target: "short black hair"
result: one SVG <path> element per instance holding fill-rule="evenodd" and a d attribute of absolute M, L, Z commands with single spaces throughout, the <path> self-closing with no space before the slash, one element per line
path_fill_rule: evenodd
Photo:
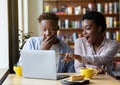
<path fill-rule="evenodd" d="M 43 13 L 39 16 L 38 21 L 41 22 L 41 20 L 53 20 L 58 23 L 59 18 L 55 13 L 51 12 L 45 12 L 47 13 Z"/>
<path fill-rule="evenodd" d="M 101 33 L 102 32 L 104 32 L 106 28 L 106 21 L 104 15 L 99 12 L 95 11 L 88 11 L 87 13 L 83 15 L 81 21 L 86 19 L 93 20 L 93 22 L 97 25 L 102 27 Z"/>

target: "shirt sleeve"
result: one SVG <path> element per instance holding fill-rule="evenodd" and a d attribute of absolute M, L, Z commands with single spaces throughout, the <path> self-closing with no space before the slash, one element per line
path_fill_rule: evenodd
<path fill-rule="evenodd" d="M 76 41 L 75 46 L 75 54 L 76 54 L 80 55 L 82 59 L 82 63 L 85 64 L 89 64 L 93 65 L 98 66 L 104 65 L 113 60 L 113 58 L 117 52 L 118 48 L 119 47 L 117 42 L 113 41 L 115 42 L 109 42 L 109 43 L 106 48 L 107 49 L 101 51 L 105 51 L 101 53 L 103 54 L 97 55 L 89 55 L 85 56 L 87 55 L 82 55 L 81 51 L 82 53 L 82 49 L 80 45 L 81 45 L 80 42 Z M 81 62 L 75 61 L 79 63 Z"/>
<path fill-rule="evenodd" d="M 34 49 L 34 47 L 32 43 L 32 38 L 29 38 L 24 45 L 22 50 L 30 50 Z"/>
<path fill-rule="evenodd" d="M 22 49 L 23 50 L 35 50 L 39 49 L 40 45 L 40 44 L 37 43 L 41 43 L 42 38 L 41 37 L 39 41 L 39 38 L 33 37 L 32 37 L 28 39 L 25 43 Z M 18 67 L 20 65 L 22 65 L 21 58 L 21 57 L 20 55 L 19 61 L 17 63 Z"/>
<path fill-rule="evenodd" d="M 64 53 L 74 53 L 73 49 L 71 48 L 69 47 L 71 46 L 69 46 L 65 43 L 62 41 L 61 40 L 59 46 L 60 50 L 59 50 L 61 54 Z"/>
<path fill-rule="evenodd" d="M 31 41 L 31 38 L 29 38 L 25 43 L 22 49 L 23 50 L 31 50 L 32 48 L 31 43 L 30 45 Z M 21 59 L 21 55 L 17 63 L 18 66 L 21 66 L 22 64 Z"/>
<path fill-rule="evenodd" d="M 91 63 L 90 64 L 98 66 L 104 65 L 110 62 L 111 60 L 111 63 L 113 59 L 118 50 L 119 45 L 118 44 L 117 42 L 111 42 L 113 43 L 109 43 L 106 49 L 102 51 L 104 51 L 102 54 L 98 55 L 93 55 L 89 56 L 81 55 L 83 61 L 90 62 L 87 64 Z"/>
<path fill-rule="evenodd" d="M 75 41 L 74 52 L 76 55 L 82 55 L 82 48 L 81 48 L 79 40 L 78 39 Z M 78 74 L 80 69 L 80 68 L 84 68 L 85 67 L 84 63 L 86 62 L 81 61 L 80 63 L 79 61 L 75 59 L 74 61 L 75 63 L 74 64 L 75 70 Z"/>

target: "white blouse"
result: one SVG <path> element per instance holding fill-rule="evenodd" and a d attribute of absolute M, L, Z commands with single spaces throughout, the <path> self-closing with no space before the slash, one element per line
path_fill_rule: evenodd
<path fill-rule="evenodd" d="M 119 44 L 114 40 L 112 40 L 104 38 L 104 40 L 97 50 L 95 54 L 95 52 L 92 45 L 87 42 L 86 38 L 79 38 L 81 39 L 77 39 L 75 42 L 75 51 L 74 49 L 75 54 L 80 55 L 82 59 L 82 61 L 80 62 L 77 60 L 75 60 L 75 65 L 74 63 L 75 69 L 76 70 L 74 71 L 79 72 L 80 68 L 89 67 L 96 68 L 101 66 L 105 66 L 105 70 L 109 73 L 111 73 L 112 69 L 112 64 L 113 58 L 117 52 L 119 47 Z"/>

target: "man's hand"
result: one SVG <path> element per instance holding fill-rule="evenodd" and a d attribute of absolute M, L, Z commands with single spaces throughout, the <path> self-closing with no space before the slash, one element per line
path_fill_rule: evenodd
<path fill-rule="evenodd" d="M 66 53 L 62 54 L 59 54 L 64 57 L 64 59 L 60 61 L 63 62 L 69 62 L 70 60 L 77 59 L 79 61 L 81 61 L 81 56 L 80 55 L 76 55 L 72 53 Z"/>
<path fill-rule="evenodd" d="M 49 50 L 54 43 L 55 43 L 56 39 L 57 39 L 55 35 L 52 35 L 48 37 L 44 36 L 43 35 L 43 40 L 41 46 L 41 48 L 39 49 L 44 50 Z"/>

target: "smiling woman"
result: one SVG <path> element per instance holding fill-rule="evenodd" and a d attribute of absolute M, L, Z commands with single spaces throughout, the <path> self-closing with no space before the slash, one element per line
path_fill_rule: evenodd
<path fill-rule="evenodd" d="M 118 42 L 117 42 L 114 40 L 109 39 L 105 38 L 104 34 L 106 27 L 106 21 L 104 15 L 99 12 L 94 11 L 90 11 L 83 15 L 82 20 L 81 18 L 82 22 L 83 34 L 84 37 L 76 40 L 75 45 L 75 54 L 79 55 L 80 60 L 75 60 L 75 68 L 76 72 L 79 72 L 80 68 L 93 68 L 97 69 L 99 73 L 103 73 L 105 69 L 105 71 L 109 74 L 112 75 L 112 64 L 113 58 L 117 52 L 119 45 L 118 47 Z"/>

